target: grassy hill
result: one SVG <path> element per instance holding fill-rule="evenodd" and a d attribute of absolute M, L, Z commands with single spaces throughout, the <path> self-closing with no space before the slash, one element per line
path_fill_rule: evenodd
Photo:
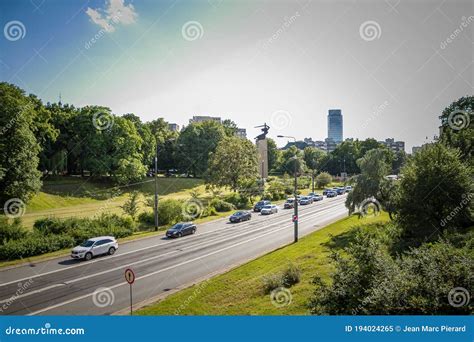
<path fill-rule="evenodd" d="M 298 243 L 277 250 L 245 264 L 223 274 L 175 293 L 157 303 L 139 310 L 136 314 L 147 315 L 172 315 L 178 312 L 182 315 L 304 315 L 309 313 L 306 306 L 314 288 L 310 281 L 317 274 L 327 279 L 333 269 L 329 262 L 328 257 L 332 251 L 339 250 L 348 244 L 352 237 L 353 229 L 357 226 L 371 226 L 371 224 L 388 221 L 388 217 L 385 213 L 378 216 L 359 219 L 355 216 L 348 217 L 300 239 Z M 290 305 L 279 308 L 273 305 L 269 295 L 264 295 L 262 278 L 282 271 L 290 262 L 298 266 L 302 273 L 301 281 L 290 288 L 292 301 Z"/>

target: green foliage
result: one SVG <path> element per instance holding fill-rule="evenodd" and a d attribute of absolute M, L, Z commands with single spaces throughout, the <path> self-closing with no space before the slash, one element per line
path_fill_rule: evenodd
<path fill-rule="evenodd" d="M 138 196 L 139 198 L 139 192 L 135 191 L 132 191 L 129 195 L 128 199 L 126 201 L 122 207 L 121 205 L 121 207 L 125 214 L 128 214 L 134 221 L 139 209 L 139 201 Z"/>
<path fill-rule="evenodd" d="M 47 119 L 43 120 L 38 118 L 44 111 L 40 103 L 25 96 L 24 91 L 13 85 L 1 81 L 0 87 L 0 202 L 2 208 L 4 202 L 11 198 L 18 198 L 26 202 L 41 188 L 41 174 L 38 170 L 39 159 L 38 157 L 41 147 L 35 135 L 42 136 L 43 129 L 37 126 L 38 121 L 46 123 L 42 126 L 48 126 Z"/>
<path fill-rule="evenodd" d="M 27 230 L 22 227 L 20 219 L 16 219 L 10 223 L 8 219 L 4 216 L 0 216 L 0 245 L 4 244 L 11 240 L 19 240 L 23 238 L 27 235 Z"/>
<path fill-rule="evenodd" d="M 300 282 L 301 276 L 301 271 L 294 263 L 290 263 L 282 272 L 274 274 L 267 275 L 262 278 L 263 288 L 265 294 L 269 293 L 275 289 L 280 287 L 284 287 L 288 288 Z"/>
<path fill-rule="evenodd" d="M 159 224 L 162 225 L 174 224 L 182 220 L 183 220 L 183 203 L 180 201 L 172 199 L 166 199 L 168 200 L 163 200 L 159 202 L 158 209 Z"/>
<path fill-rule="evenodd" d="M 458 307 L 451 306 L 448 299 L 451 290 L 456 287 L 471 289 L 474 284 L 471 276 L 472 272 L 473 257 L 467 248 L 457 248 L 446 242 L 442 241 L 432 244 L 425 244 L 417 249 L 413 249 L 401 256 L 391 256 L 387 250 L 387 246 L 374 235 L 360 230 L 356 236 L 354 242 L 346 249 L 347 257 L 343 257 L 336 252 L 332 257 L 336 269 L 332 276 L 332 284 L 327 284 L 318 276 L 313 280 L 316 287 L 309 305 L 312 314 L 324 314 L 395 315 L 418 314 L 426 315 L 439 314 L 472 314 L 473 308 L 471 304 Z"/>
<path fill-rule="evenodd" d="M 231 193 L 229 194 L 224 196 L 223 200 L 226 202 L 233 204 L 237 209 L 245 209 L 249 207 L 250 207 L 250 201 L 249 197 L 244 195 L 245 194 L 237 193 Z"/>
<path fill-rule="evenodd" d="M 68 248 L 74 246 L 75 242 L 73 237 L 66 235 L 47 235 L 47 236 L 39 234 L 29 234 L 25 237 L 18 240 L 11 240 L 0 246 L 0 260 L 10 260 L 29 257 L 59 250 L 64 248 Z"/>
<path fill-rule="evenodd" d="M 296 146 L 293 145 L 287 149 L 283 151 L 281 159 L 281 163 L 280 170 L 281 172 L 288 173 L 294 175 L 295 171 L 295 162 L 296 164 L 296 171 L 299 175 L 304 172 L 306 168 L 306 165 L 304 159 L 303 151 L 299 150 Z"/>
<path fill-rule="evenodd" d="M 315 179 L 315 181 L 318 188 L 320 188 L 328 186 L 332 181 L 332 177 L 329 173 L 325 172 L 321 172 Z"/>
<path fill-rule="evenodd" d="M 472 169 L 459 159 L 460 155 L 458 151 L 446 147 L 442 144 L 436 143 L 427 146 L 413 156 L 402 170 L 403 176 L 400 182 L 400 193 L 397 208 L 398 220 L 403 228 L 407 238 L 413 238 L 417 240 L 422 240 L 426 238 L 434 238 L 444 230 L 451 230 L 457 227 L 465 227 L 471 225 L 473 220 L 473 203 L 472 198 L 473 190 Z"/>
<path fill-rule="evenodd" d="M 326 154 L 325 152 L 317 148 L 313 147 L 306 147 L 304 150 L 304 159 L 306 164 L 308 168 L 315 171 L 320 169 L 323 161 Z"/>
<path fill-rule="evenodd" d="M 380 188 L 385 176 L 388 175 L 390 169 L 388 164 L 386 150 L 382 149 L 371 149 L 364 156 L 356 162 L 361 170 L 361 174 L 355 177 L 355 184 L 352 191 L 348 195 L 346 201 L 346 206 L 349 210 L 350 213 L 355 212 L 358 207 L 368 199 L 373 198 L 379 198 Z"/>
<path fill-rule="evenodd" d="M 206 178 L 207 182 L 214 186 L 221 187 L 228 187 L 235 192 L 244 181 L 254 179 L 258 177 L 258 160 L 256 147 L 248 140 L 233 136 L 222 139 L 218 144 L 214 153 L 211 153 Z"/>
<path fill-rule="evenodd" d="M 230 211 L 235 209 L 235 206 L 231 203 L 229 203 L 223 200 L 216 198 L 215 198 L 210 201 L 209 206 L 210 206 L 216 209 L 217 212 L 225 212 Z"/>

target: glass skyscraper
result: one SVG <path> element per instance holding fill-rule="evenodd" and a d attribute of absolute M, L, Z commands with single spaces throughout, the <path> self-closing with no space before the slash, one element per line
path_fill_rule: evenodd
<path fill-rule="evenodd" d="M 342 113 L 340 109 L 329 109 L 328 114 L 328 139 L 332 140 L 336 143 L 341 143 L 343 140 L 343 120 Z"/>

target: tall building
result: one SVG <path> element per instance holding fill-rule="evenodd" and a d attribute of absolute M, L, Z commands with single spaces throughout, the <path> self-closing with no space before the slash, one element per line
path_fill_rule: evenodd
<path fill-rule="evenodd" d="M 337 144 L 341 143 L 343 140 L 343 120 L 342 113 L 340 109 L 329 109 L 328 114 L 328 140 L 331 140 Z"/>
<path fill-rule="evenodd" d="M 170 130 L 175 132 L 179 131 L 179 127 L 180 128 L 178 124 L 174 123 L 169 123 L 168 126 Z"/>

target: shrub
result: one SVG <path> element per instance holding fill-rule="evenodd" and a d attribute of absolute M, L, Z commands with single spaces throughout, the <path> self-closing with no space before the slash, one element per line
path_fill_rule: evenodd
<path fill-rule="evenodd" d="M 11 240 L 0 247 L 0 260 L 9 260 L 23 258 L 55 251 L 65 248 L 69 248 L 75 245 L 75 241 L 71 236 L 65 235 L 53 235 L 45 236 L 38 233 L 34 234 L 30 234 L 20 240 Z"/>
<path fill-rule="evenodd" d="M 203 217 L 216 216 L 217 214 L 217 210 L 212 206 L 207 206 L 203 211 L 201 215 Z"/>
<path fill-rule="evenodd" d="M 177 200 L 171 199 L 159 201 L 158 210 L 159 224 L 162 225 L 175 224 L 183 219 L 183 206 L 182 202 Z"/>
<path fill-rule="evenodd" d="M 21 239 L 27 235 L 27 231 L 22 227 L 20 219 L 16 219 L 11 223 L 9 223 L 8 219 L 2 216 L 0 219 L 0 245 L 5 243 L 11 240 L 17 240 Z"/>
<path fill-rule="evenodd" d="M 238 209 L 245 209 L 249 207 L 250 205 L 250 198 L 239 193 L 232 193 L 225 196 L 224 197 L 224 201 L 232 204 Z"/>
<path fill-rule="evenodd" d="M 301 273 L 300 269 L 294 264 L 290 263 L 286 269 L 284 271 L 282 277 L 282 285 L 286 287 L 290 287 L 300 281 Z"/>
<path fill-rule="evenodd" d="M 220 199 L 214 198 L 209 204 L 209 206 L 211 206 L 215 208 L 217 212 L 225 212 L 230 211 L 235 209 L 234 205 Z"/>
<path fill-rule="evenodd" d="M 278 274 L 273 274 L 266 276 L 262 277 L 263 289 L 265 294 L 268 294 L 275 289 L 282 286 L 282 276 L 279 272 Z"/>
<path fill-rule="evenodd" d="M 315 181 L 318 188 L 326 187 L 328 185 L 332 182 L 332 177 L 329 173 L 325 172 L 321 172 L 315 179 Z"/>

